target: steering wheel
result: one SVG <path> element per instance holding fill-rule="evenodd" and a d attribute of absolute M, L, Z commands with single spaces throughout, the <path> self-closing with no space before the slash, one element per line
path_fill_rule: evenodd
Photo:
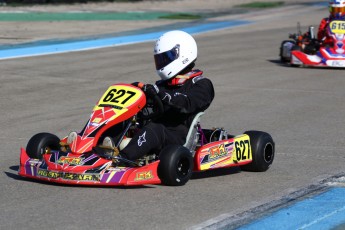
<path fill-rule="evenodd" d="M 164 112 L 164 108 L 163 103 L 159 96 L 157 94 L 151 95 L 144 92 L 147 100 L 146 99 L 146 104 L 144 108 L 141 111 L 140 118 L 144 119 L 142 120 L 147 120 L 161 116 Z M 131 84 L 140 88 L 143 89 L 144 85 L 143 83 L 136 82 L 134 83 Z"/>
<path fill-rule="evenodd" d="M 146 114 L 142 113 L 141 114 L 141 118 L 147 120 L 161 116 L 164 112 L 164 108 L 162 100 L 161 100 L 157 94 L 156 94 L 152 96 L 150 95 L 146 95 L 147 99 L 147 103 L 144 109 L 146 108 Z M 150 100 L 151 98 L 151 102 Z"/>

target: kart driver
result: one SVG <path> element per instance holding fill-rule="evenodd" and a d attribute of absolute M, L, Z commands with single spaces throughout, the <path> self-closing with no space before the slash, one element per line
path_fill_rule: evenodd
<path fill-rule="evenodd" d="M 323 18 L 320 23 L 317 36 L 318 40 L 320 41 L 322 46 L 332 45 L 333 43 L 332 39 L 328 36 L 327 29 L 327 27 L 331 21 L 336 20 L 345 20 L 345 0 L 330 0 L 329 3 L 329 10 L 330 14 L 328 18 Z"/>
<path fill-rule="evenodd" d="M 163 115 L 147 124 L 137 133 L 133 137 L 126 147 L 120 151 L 120 156 L 132 161 L 142 157 L 151 152 L 160 150 L 168 144 L 175 144 L 182 145 L 186 142 L 186 137 L 193 119 L 196 114 L 205 110 L 209 107 L 214 97 L 214 89 L 211 81 L 203 76 L 203 72 L 197 69 L 193 69 L 197 58 L 197 45 L 193 37 L 186 32 L 174 30 L 163 34 L 156 42 L 154 48 L 154 57 L 156 70 L 161 80 L 156 82 L 154 85 L 146 84 L 143 89 L 147 95 L 152 95 L 157 94 L 162 101 L 164 106 L 164 111 Z"/>
<path fill-rule="evenodd" d="M 317 34 L 317 39 L 311 39 L 310 41 L 310 33 L 309 31 L 304 34 L 303 33 L 302 39 L 306 39 L 306 42 L 302 42 L 302 43 L 301 47 L 304 52 L 308 54 L 314 54 L 318 51 L 320 47 L 325 47 L 329 46 L 329 47 L 333 46 L 333 41 L 331 37 L 329 35 L 327 29 L 329 25 L 329 23 L 333 21 L 334 20 L 345 20 L 345 0 L 330 0 L 329 3 L 329 10 L 330 14 L 328 18 L 324 18 L 321 20 Z"/>

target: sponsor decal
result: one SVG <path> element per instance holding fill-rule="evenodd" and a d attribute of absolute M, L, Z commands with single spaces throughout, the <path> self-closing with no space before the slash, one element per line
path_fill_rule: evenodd
<path fill-rule="evenodd" d="M 102 118 L 96 118 L 91 122 L 96 123 L 97 123 L 97 124 L 101 122 Z"/>
<path fill-rule="evenodd" d="M 183 60 L 182 63 L 185 64 L 189 62 L 189 59 L 187 58 Z"/>
<path fill-rule="evenodd" d="M 98 181 L 100 180 L 99 175 L 93 174 L 76 174 L 72 173 L 56 172 L 44 170 L 38 170 L 37 172 L 38 176 L 50 178 L 55 179 L 61 178 L 65 180 L 69 180 L 86 181 Z"/>
<path fill-rule="evenodd" d="M 345 67 L 345 60 L 329 60 L 327 62 L 326 60 L 326 64 L 329 66 L 338 67 Z"/>
<path fill-rule="evenodd" d="M 82 165 L 83 164 L 82 162 L 84 159 L 85 158 L 75 157 L 61 156 L 58 161 L 57 163 L 60 164 L 78 165 Z"/>
<path fill-rule="evenodd" d="M 189 97 L 187 95 L 182 93 L 177 92 L 173 94 L 175 95 L 173 96 L 180 96 Z"/>
<path fill-rule="evenodd" d="M 98 105 L 101 107 L 108 107 L 109 106 L 113 108 L 118 110 L 122 110 L 123 108 L 124 107 L 114 105 L 100 104 Z"/>
<path fill-rule="evenodd" d="M 205 149 L 205 155 L 201 156 L 201 164 L 207 164 L 218 160 L 223 158 L 230 157 L 232 156 L 232 152 L 233 142 L 223 142 L 223 143 L 210 147 L 207 149 Z"/>
<path fill-rule="evenodd" d="M 163 101 L 166 100 L 169 102 L 170 102 L 172 98 L 171 95 L 166 92 L 165 91 L 165 95 L 162 99 Z"/>
<path fill-rule="evenodd" d="M 51 178 L 56 179 L 60 177 L 60 173 L 56 172 L 54 172 L 43 170 L 38 170 L 37 173 L 39 176 Z"/>
<path fill-rule="evenodd" d="M 138 144 L 138 146 L 142 146 L 143 143 L 146 142 L 145 135 L 146 137 L 146 131 L 140 136 L 139 137 L 139 138 L 137 142 Z"/>
<path fill-rule="evenodd" d="M 152 179 L 153 177 L 152 171 L 143 171 L 145 172 L 140 172 L 136 173 L 136 176 L 134 180 L 136 181 L 147 180 Z"/>
<path fill-rule="evenodd" d="M 228 154 L 228 152 L 225 148 L 224 144 L 224 143 L 217 146 L 211 147 L 209 150 L 209 159 L 213 160 L 216 159 L 217 159 L 224 156 Z"/>

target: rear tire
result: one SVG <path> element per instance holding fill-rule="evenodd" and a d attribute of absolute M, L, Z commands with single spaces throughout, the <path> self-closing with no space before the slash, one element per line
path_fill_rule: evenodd
<path fill-rule="evenodd" d="M 259 131 L 248 131 L 244 133 L 246 134 L 250 137 L 250 141 L 252 150 L 252 155 L 253 159 L 252 162 L 246 165 L 241 166 L 241 169 L 245 171 L 262 172 L 267 171 L 270 166 L 273 162 L 275 153 L 275 144 L 272 138 L 268 133 Z"/>
<path fill-rule="evenodd" d="M 26 151 L 29 157 L 32 158 L 38 159 L 42 159 L 43 154 L 49 149 L 47 148 L 51 149 L 58 150 L 60 146 L 59 141 L 60 143 L 60 140 L 56 135 L 48 133 L 39 133 L 35 135 L 29 140 L 29 141 L 26 148 Z"/>
<path fill-rule="evenodd" d="M 191 152 L 186 148 L 182 146 L 176 145 L 169 145 L 162 150 L 159 157 L 160 161 L 158 168 L 158 175 L 162 183 L 162 184 L 172 186 L 180 186 L 185 184 L 190 178 L 192 174 L 193 168 L 193 157 Z"/>

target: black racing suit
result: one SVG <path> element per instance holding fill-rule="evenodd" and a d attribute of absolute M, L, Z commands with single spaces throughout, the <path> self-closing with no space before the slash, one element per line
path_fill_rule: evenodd
<path fill-rule="evenodd" d="M 151 152 L 158 152 L 167 145 L 172 144 L 182 145 L 185 143 L 187 134 L 194 117 L 198 113 L 206 110 L 210 105 L 214 97 L 214 90 L 212 82 L 208 79 L 202 76 L 198 76 L 191 79 L 186 80 L 182 86 L 169 86 L 167 82 L 163 82 L 161 81 L 156 83 L 159 89 L 158 95 L 162 99 L 164 107 L 164 114 L 158 118 L 144 126 L 132 139 L 126 147 L 121 151 L 121 155 L 130 160 L 135 160 Z"/>

